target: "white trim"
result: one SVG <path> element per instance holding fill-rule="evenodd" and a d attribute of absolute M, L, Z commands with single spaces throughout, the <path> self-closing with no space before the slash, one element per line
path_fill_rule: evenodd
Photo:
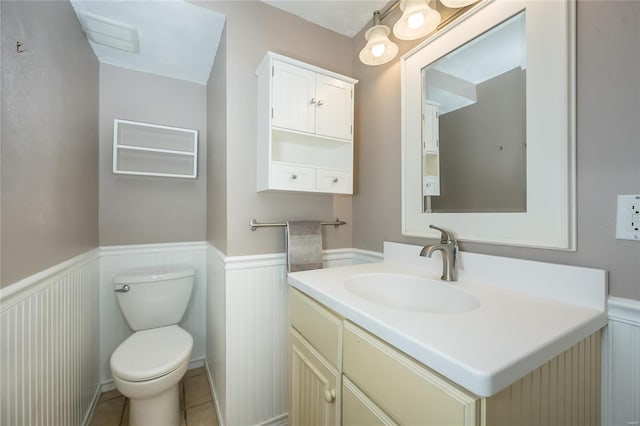
<path fill-rule="evenodd" d="M 98 385 L 95 392 L 90 406 L 84 417 L 82 424 L 84 426 L 89 426 L 93 417 L 95 410 L 100 398 L 101 394 L 106 391 L 102 385 Z"/>
<path fill-rule="evenodd" d="M 608 299 L 608 316 L 610 321 L 615 321 L 625 323 L 633 326 L 640 327 L 640 301 L 636 300 L 610 296 Z"/>
<path fill-rule="evenodd" d="M 127 245 L 105 246 L 99 247 L 101 256 L 113 256 L 127 254 L 135 254 L 162 253 L 174 251 L 182 251 L 205 250 L 208 248 L 209 244 L 205 241 L 198 241 L 194 242 L 162 243 Z"/>
<path fill-rule="evenodd" d="M 210 390 L 213 397 L 213 401 L 215 406 L 215 410 L 218 423 L 219 426 L 225 426 L 224 420 L 221 416 L 221 408 L 219 400 L 213 384 L 213 379 L 209 365 L 205 357 L 204 362 L 206 371 Z M 211 246 L 219 253 L 220 253 L 215 247 Z"/>
<path fill-rule="evenodd" d="M 226 256 L 211 244 L 208 245 L 212 249 L 215 255 L 223 261 L 225 265 L 225 270 L 248 269 L 282 265 L 286 264 L 286 253 L 276 253 L 252 255 L 240 256 Z M 372 262 L 384 260 L 381 253 L 370 251 L 351 248 L 342 248 L 340 249 L 329 249 L 323 250 L 323 261 L 331 261 L 347 259 L 357 259 L 366 262 Z"/>
<path fill-rule="evenodd" d="M 270 254 L 249 255 L 243 256 L 229 256 L 224 258 L 225 270 L 245 269 L 254 268 L 282 265 L 286 264 L 286 253 L 272 253 Z"/>
<path fill-rule="evenodd" d="M 349 248 L 342 248 L 340 249 L 329 249 L 323 250 L 323 261 L 329 261 L 347 259 L 353 259 L 353 249 Z"/>
<path fill-rule="evenodd" d="M 378 252 L 353 248 L 355 249 L 350 249 L 353 255 L 353 259 L 359 263 L 368 263 L 379 262 L 384 260 L 384 253 Z"/>
<path fill-rule="evenodd" d="M 280 415 L 260 423 L 255 426 L 287 426 L 288 424 L 288 413 L 284 413 Z"/>
<path fill-rule="evenodd" d="M 0 289 L 0 312 L 4 311 L 16 304 L 56 282 L 61 276 L 70 272 L 71 270 L 79 268 L 95 260 L 99 257 L 99 249 L 96 248 L 67 260 L 29 276 L 15 283 Z"/>

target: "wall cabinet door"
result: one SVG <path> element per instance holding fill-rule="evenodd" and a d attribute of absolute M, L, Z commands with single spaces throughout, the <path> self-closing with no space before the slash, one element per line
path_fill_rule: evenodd
<path fill-rule="evenodd" d="M 426 101 L 423 106 L 423 127 L 422 131 L 423 147 L 423 152 L 438 153 L 439 149 L 439 107 Z"/>
<path fill-rule="evenodd" d="M 322 75 L 316 73 L 316 125 L 315 132 L 320 135 L 344 139 L 351 139 L 352 133 L 353 89 L 353 85 L 337 79 Z"/>
<path fill-rule="evenodd" d="M 315 132 L 315 112 L 316 108 L 315 89 L 315 72 L 279 61 L 273 61 L 272 76 L 273 86 L 272 125 L 283 128 L 311 133 Z"/>
<path fill-rule="evenodd" d="M 340 373 L 314 349 L 301 335 L 291 328 L 290 333 L 290 391 L 289 424 L 294 425 L 323 426 L 336 426 L 340 425 L 339 395 L 336 393 L 341 392 L 339 385 Z"/>
<path fill-rule="evenodd" d="M 278 61 L 273 61 L 273 116 L 272 125 L 277 127 L 348 140 L 352 138 L 353 85 L 338 79 L 316 73 L 306 69 Z"/>

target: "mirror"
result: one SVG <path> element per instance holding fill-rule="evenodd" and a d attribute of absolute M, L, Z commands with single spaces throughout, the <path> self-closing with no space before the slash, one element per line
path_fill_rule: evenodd
<path fill-rule="evenodd" d="M 424 211 L 434 213 L 459 212 L 526 212 L 526 13 L 522 12 L 456 49 L 422 69 L 422 128 L 423 157 L 422 172 Z"/>
<path fill-rule="evenodd" d="M 471 10 L 402 57 L 402 235 L 437 238 L 437 234 L 427 227 L 431 224 L 454 230 L 460 240 L 571 250 L 575 249 L 574 140 L 574 34 L 575 2 L 542 2 L 534 1 L 487 2 Z"/>

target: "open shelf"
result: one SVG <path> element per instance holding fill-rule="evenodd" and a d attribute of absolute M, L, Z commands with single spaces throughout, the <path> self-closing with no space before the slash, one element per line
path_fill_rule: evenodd
<path fill-rule="evenodd" d="M 114 123 L 113 160 L 113 173 L 120 174 L 172 177 L 183 178 L 197 178 L 197 148 L 198 134 L 197 130 L 180 128 L 116 119 Z"/>

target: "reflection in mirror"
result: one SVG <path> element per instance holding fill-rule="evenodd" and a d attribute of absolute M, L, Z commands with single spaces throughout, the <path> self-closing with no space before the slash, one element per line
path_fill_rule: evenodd
<path fill-rule="evenodd" d="M 526 67 L 526 12 L 521 12 L 465 44 L 422 69 L 422 163 L 423 211 L 430 213 L 526 212 Z"/>

